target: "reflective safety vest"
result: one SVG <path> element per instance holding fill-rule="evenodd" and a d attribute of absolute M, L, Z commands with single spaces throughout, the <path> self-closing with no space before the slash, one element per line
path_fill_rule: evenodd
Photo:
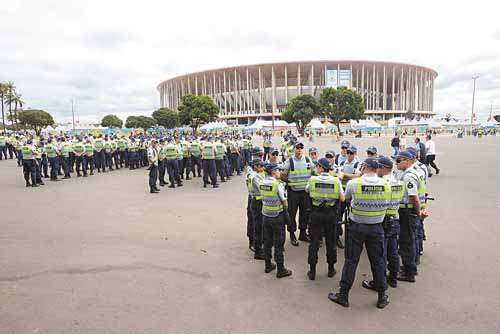
<path fill-rule="evenodd" d="M 167 146 L 163 145 L 159 147 L 158 158 L 159 161 L 161 161 L 165 159 L 166 157 L 166 147 Z"/>
<path fill-rule="evenodd" d="M 57 153 L 55 148 L 54 145 L 49 143 L 44 146 L 44 151 L 46 154 L 48 158 L 53 158 L 57 156 Z"/>
<path fill-rule="evenodd" d="M 69 153 L 72 151 L 72 147 L 73 145 L 69 142 L 65 142 L 62 144 L 61 155 L 64 157 L 69 157 Z"/>
<path fill-rule="evenodd" d="M 290 186 L 292 190 L 296 191 L 300 191 L 304 190 L 311 176 L 312 172 L 310 166 L 311 160 L 307 157 L 305 157 L 305 162 L 309 165 L 308 168 L 302 169 L 295 169 L 293 158 L 289 158 L 289 162 L 290 168 L 288 172 L 288 186 Z"/>
<path fill-rule="evenodd" d="M 194 142 L 190 144 L 190 151 L 191 155 L 195 157 L 199 157 L 201 153 L 201 148 L 199 143 L 195 142 Z"/>
<path fill-rule="evenodd" d="M 109 141 L 105 141 L 104 144 L 105 153 L 106 152 L 108 153 L 111 152 L 111 143 Z"/>
<path fill-rule="evenodd" d="M 263 143 L 263 147 L 266 148 L 270 148 L 272 145 L 272 141 L 270 139 L 266 138 Z"/>
<path fill-rule="evenodd" d="M 93 144 L 91 143 L 85 143 L 84 148 L 85 146 L 85 155 L 90 157 L 93 156 L 94 150 Z"/>
<path fill-rule="evenodd" d="M 236 144 L 232 141 L 230 141 L 229 144 L 229 148 L 231 153 L 237 153 L 237 148 Z"/>
<path fill-rule="evenodd" d="M 124 151 L 126 149 L 126 145 L 124 140 L 122 139 L 117 141 L 117 145 L 119 150 Z"/>
<path fill-rule="evenodd" d="M 23 157 L 24 160 L 30 160 L 34 159 L 33 150 L 32 152 L 32 147 L 28 145 L 23 145 L 25 146 L 22 146 L 21 150 Z"/>
<path fill-rule="evenodd" d="M 104 144 L 102 139 L 96 139 L 94 143 L 95 149 L 98 153 L 99 152 L 104 148 Z"/>
<path fill-rule="evenodd" d="M 212 143 L 207 143 L 203 145 L 202 158 L 203 159 L 215 159 L 214 146 Z"/>
<path fill-rule="evenodd" d="M 224 156 L 224 144 L 222 143 L 216 143 L 215 146 L 216 153 L 215 154 L 215 159 L 220 160 L 222 160 Z"/>
<path fill-rule="evenodd" d="M 294 146 L 290 146 L 287 148 L 287 152 L 288 156 L 293 156 L 294 154 L 295 149 Z"/>
<path fill-rule="evenodd" d="M 78 142 L 73 145 L 73 149 L 75 153 L 83 153 L 84 151 L 84 147 L 82 143 Z"/>
<path fill-rule="evenodd" d="M 404 183 L 402 181 L 398 180 L 397 179 L 397 183 L 395 183 L 391 184 L 391 195 L 389 205 L 389 207 L 386 212 L 387 215 L 395 216 L 398 215 L 398 210 L 400 206 L 400 203 L 404 195 L 405 187 Z"/>
<path fill-rule="evenodd" d="M 418 175 L 416 172 L 410 171 L 409 173 L 413 175 L 414 177 L 418 182 L 418 186 L 417 191 L 418 189 L 418 195 L 421 209 L 425 209 L 426 207 L 426 187 L 425 182 L 423 176 Z M 405 209 L 410 208 L 414 208 L 413 204 L 409 203 L 401 203 L 399 207 Z"/>
<path fill-rule="evenodd" d="M 277 180 L 264 179 L 259 187 L 262 198 L 262 215 L 269 217 L 275 217 L 279 215 L 283 210 L 283 205 L 279 197 L 278 193 L 278 189 L 279 181 Z"/>
<path fill-rule="evenodd" d="M 340 184 L 339 180 L 335 177 L 328 178 L 328 180 L 323 179 L 321 180 L 316 176 L 312 176 L 310 181 L 311 187 L 309 191 L 313 206 L 319 206 L 324 204 L 328 206 L 334 206 L 339 198 L 340 192 L 339 186 Z"/>
<path fill-rule="evenodd" d="M 164 146 L 162 150 L 164 151 L 165 157 L 168 160 L 177 160 L 178 153 L 177 150 L 176 146 L 172 144 L 166 144 L 168 145 Z"/>
<path fill-rule="evenodd" d="M 35 158 L 39 160 L 42 159 L 43 149 L 39 147 L 37 147 L 35 151 Z"/>
<path fill-rule="evenodd" d="M 184 142 L 180 145 L 182 146 L 183 154 L 183 158 L 188 158 L 190 157 L 189 146 L 190 146 L 188 142 Z"/>
<path fill-rule="evenodd" d="M 5 146 L 6 144 L 6 137 L 4 136 L 0 136 L 0 146 Z"/>
<path fill-rule="evenodd" d="M 243 141 L 243 148 L 248 150 L 252 148 L 251 147 L 252 145 L 250 140 L 246 139 L 244 140 Z"/>
<path fill-rule="evenodd" d="M 383 184 L 375 185 L 362 185 L 362 178 L 358 178 L 351 182 L 355 182 L 355 190 L 352 196 L 351 206 L 352 208 L 352 213 L 356 215 L 383 219 L 386 213 L 389 202 L 391 198 L 391 189 L 389 183 L 383 180 Z"/>

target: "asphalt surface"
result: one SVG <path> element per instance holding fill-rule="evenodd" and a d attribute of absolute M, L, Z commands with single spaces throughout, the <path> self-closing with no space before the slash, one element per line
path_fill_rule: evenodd
<path fill-rule="evenodd" d="M 398 288 L 388 290 L 390 304 L 384 311 L 375 308 L 376 294 L 361 287 L 361 280 L 372 277 L 364 251 L 350 298 L 351 308 L 345 309 L 327 300 L 327 294 L 338 287 L 344 254 L 339 252 L 338 274 L 330 279 L 326 277 L 326 259 L 322 247 L 316 282 L 307 280 L 307 245 L 303 242 L 297 249 L 286 242 L 285 262 L 293 272 L 293 277 L 277 280 L 273 274 L 265 274 L 263 261 L 254 261 L 247 247 L 246 230 L 246 195 L 243 177 L 235 177 L 217 189 L 202 189 L 200 178 L 185 182 L 186 186 L 174 190 L 165 188 L 160 194 L 152 195 L 147 192 L 147 170 L 122 170 L 86 178 L 74 178 L 35 189 L 25 188 L 21 170 L 13 160 L 0 162 L 0 333 L 366 333 L 500 333 L 500 218 L 500 179 L 498 175 L 500 138 L 487 137 L 482 139 L 437 137 L 437 163 L 443 172 L 431 179 L 429 189 L 436 200 L 429 205 L 430 217 L 426 222 L 427 238 L 416 284 L 399 282 Z M 370 145 L 377 145 L 383 152 L 389 153 L 389 138 L 364 138 L 352 141 L 362 150 Z M 323 152 L 331 148 L 338 150 L 340 144 L 324 136 L 313 143 Z"/>

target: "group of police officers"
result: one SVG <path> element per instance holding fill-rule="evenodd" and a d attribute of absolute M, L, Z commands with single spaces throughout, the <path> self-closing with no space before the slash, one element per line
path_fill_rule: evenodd
<path fill-rule="evenodd" d="M 344 248 L 341 238 L 345 226 L 345 258 L 339 290 L 328 295 L 329 300 L 345 307 L 349 307 L 349 292 L 352 287 L 363 246 L 366 248 L 372 271 L 373 279 L 362 283 L 362 287 L 378 292 L 377 307 L 382 309 L 390 303 L 386 292 L 388 285 L 396 289 L 398 281 L 415 282 L 420 257 L 423 253 L 424 228 L 423 221 L 428 215 L 426 209 L 428 172 L 426 166 L 418 161 L 418 151 L 412 147 L 392 157 L 379 156 L 376 148 L 372 146 L 366 150 L 366 159 L 361 161 L 357 156 L 357 148 L 347 141 L 342 141 L 340 154 L 336 154 L 333 150 L 325 152 L 324 157 L 320 157 L 316 148 L 309 148 L 309 157 L 304 154 L 304 144 L 293 137 L 285 139 L 280 150 L 270 147 L 268 138 L 264 138 L 264 149 L 257 147 L 252 150 L 252 160 L 247 171 L 246 184 L 248 189 L 247 234 L 250 249 L 254 252 L 254 258 L 265 262 L 265 274 L 277 269 L 276 277 L 280 278 L 292 275 L 292 271 L 286 268 L 284 259 L 285 229 L 286 225 L 292 246 L 299 246 L 299 241 L 309 242 L 308 257 L 309 270 L 307 275 L 310 280 L 315 280 L 319 249 L 324 242 L 326 248 L 327 276 L 332 277 L 336 274 L 337 248 Z M 296 236 L 297 226 L 299 231 L 298 240 Z M 274 247 L 274 264 L 272 259 Z M 298 226 L 296 219 L 298 211 Z"/>
<path fill-rule="evenodd" d="M 0 134 L 0 159 L 7 158 L 9 152 L 10 158 L 17 157 L 18 165 L 22 167 L 27 186 L 34 187 L 44 185 L 43 178 L 48 178 L 52 181 L 59 181 L 59 175 L 66 179 L 76 171 L 77 177 L 93 175 L 95 170 L 99 173 L 122 168 L 136 169 L 149 165 L 149 185 L 151 194 L 159 192 L 157 185 L 164 186 L 169 184 L 170 189 L 182 185 L 182 179 L 191 180 L 191 175 L 201 177 L 203 172 L 203 186 L 210 184 L 215 188 L 219 186 L 217 180 L 224 182 L 235 174 L 240 175 L 245 165 L 250 161 L 251 137 L 238 135 L 202 136 L 151 136 L 135 135 L 119 137 L 115 136 L 51 136 L 35 140 L 32 136 L 11 135 L 7 136 Z M 168 173 L 169 183 L 164 179 Z"/>

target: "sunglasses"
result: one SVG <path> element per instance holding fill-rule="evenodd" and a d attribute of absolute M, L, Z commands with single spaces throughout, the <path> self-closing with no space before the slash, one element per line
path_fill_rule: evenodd
<path fill-rule="evenodd" d="M 274 152 L 273 151 L 272 156 L 278 156 L 279 154 L 279 152 Z"/>
<path fill-rule="evenodd" d="M 327 154 L 329 155 L 325 155 L 326 158 L 332 159 L 333 157 L 333 155 Z"/>
<path fill-rule="evenodd" d="M 305 147 L 301 145 L 299 146 L 294 147 L 297 149 L 302 149 Z"/>
<path fill-rule="evenodd" d="M 347 152 L 348 155 L 353 155 L 356 153 L 352 152 Z"/>

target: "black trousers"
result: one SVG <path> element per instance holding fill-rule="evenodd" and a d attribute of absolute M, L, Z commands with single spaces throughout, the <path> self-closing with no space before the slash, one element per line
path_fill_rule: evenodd
<path fill-rule="evenodd" d="M 429 165 L 436 170 L 436 173 L 439 169 L 435 163 L 434 161 L 435 161 L 436 156 L 434 155 L 427 155 L 426 158 L 426 163 L 424 163 L 428 166 Z"/>
<path fill-rule="evenodd" d="M 386 270 L 386 261 L 384 257 L 384 230 L 382 224 L 361 224 L 350 221 L 347 227 L 347 237 L 345 253 L 345 261 L 342 272 L 342 277 L 340 283 L 341 290 L 348 292 L 354 283 L 356 271 L 363 248 L 365 245 L 368 256 L 374 281 L 374 285 L 377 291 L 384 291 L 387 289 Z"/>
<path fill-rule="evenodd" d="M 156 184 L 158 177 L 158 166 L 155 164 L 154 164 L 150 166 L 149 175 L 149 184 L 150 190 L 154 190 L 156 188 Z"/>
<path fill-rule="evenodd" d="M 23 170 L 24 178 L 28 184 L 30 181 L 30 176 L 31 178 L 31 182 L 32 184 L 36 184 L 36 163 L 34 159 L 29 159 L 31 160 L 23 160 Z"/>
<path fill-rule="evenodd" d="M 308 264 L 312 265 L 316 265 L 318 261 L 318 253 L 320 241 L 324 235 L 325 238 L 326 252 L 327 263 L 330 265 L 334 265 L 337 261 L 336 238 L 336 222 L 337 210 L 335 206 L 323 208 L 312 206 L 309 223 L 309 232 L 311 240 L 309 245 Z"/>
<path fill-rule="evenodd" d="M 417 269 L 415 261 L 415 244 L 416 222 L 417 216 L 412 210 L 408 209 L 399 209 L 399 223 L 400 227 L 399 244 L 399 250 L 402 261 L 403 269 L 407 275 L 412 276 L 416 274 Z"/>
<path fill-rule="evenodd" d="M 251 211 L 253 222 L 253 238 L 254 246 L 256 253 L 261 251 L 263 246 L 263 225 L 262 204 L 262 200 L 256 200 L 254 197 L 251 201 Z"/>
<path fill-rule="evenodd" d="M 304 232 L 307 228 L 308 217 L 310 210 L 311 203 L 309 195 L 304 191 L 298 191 L 288 190 L 288 210 L 290 217 L 290 224 L 288 227 L 288 232 L 295 232 L 297 229 L 297 224 L 296 219 L 297 211 L 299 211 L 299 229 Z"/>
<path fill-rule="evenodd" d="M 266 262 L 270 262 L 272 257 L 272 249 L 274 246 L 274 257 L 278 267 L 278 269 L 282 269 L 284 266 L 284 257 L 285 229 L 285 225 L 284 214 L 280 213 L 277 217 L 269 217 L 263 216 L 264 256 Z"/>

